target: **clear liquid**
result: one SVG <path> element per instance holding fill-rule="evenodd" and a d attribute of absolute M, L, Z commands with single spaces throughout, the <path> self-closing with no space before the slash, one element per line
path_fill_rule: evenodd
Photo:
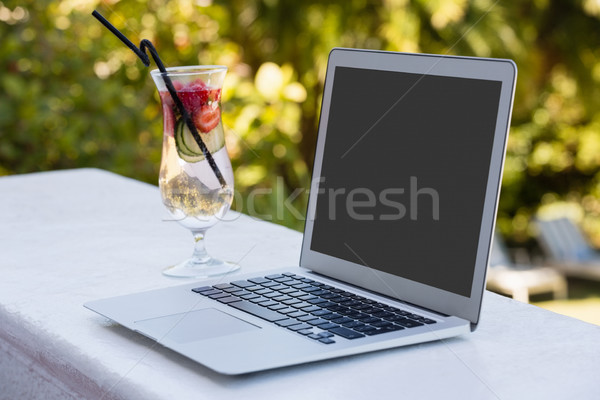
<path fill-rule="evenodd" d="M 159 187 L 163 202 L 173 219 L 189 229 L 194 230 L 204 230 L 221 220 L 230 207 L 233 199 L 233 172 L 226 148 L 222 147 L 212 155 L 228 186 L 222 188 L 214 172 L 206 160 L 193 163 L 186 162 L 178 156 L 174 138 L 169 135 L 163 135 L 163 150 L 159 182 Z M 216 129 L 220 129 L 222 135 L 222 127 L 220 123 Z"/>

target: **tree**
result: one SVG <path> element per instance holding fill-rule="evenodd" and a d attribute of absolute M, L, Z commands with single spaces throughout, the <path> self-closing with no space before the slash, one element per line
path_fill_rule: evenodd
<path fill-rule="evenodd" d="M 158 97 L 147 70 L 134 55 L 89 15 L 96 7 L 132 40 L 151 39 L 167 65 L 222 64 L 230 67 L 223 92 L 224 121 L 227 128 L 227 144 L 236 172 L 236 188 L 246 200 L 251 190 L 259 188 L 271 195 L 255 196 L 251 211 L 244 200 L 236 208 L 270 217 L 274 221 L 301 230 L 306 204 L 328 51 L 335 46 L 490 57 L 512 58 L 518 64 L 519 74 L 497 226 L 515 242 L 531 241 L 530 219 L 537 211 L 553 212 L 563 204 L 575 211 L 596 243 L 600 245 L 600 114 L 596 113 L 600 105 L 600 7 L 592 0 L 569 1 L 497 2 L 490 0 L 411 0 L 353 0 L 332 2 L 279 0 L 224 1 L 154 0 L 139 2 L 90 1 L 84 4 L 67 0 L 45 1 L 22 0 L 18 5 L 0 3 L 0 124 L 0 174 L 91 166 L 103 168 L 155 184 L 160 160 L 161 125 Z M 280 202 L 290 196 L 292 208 L 281 209 Z"/>

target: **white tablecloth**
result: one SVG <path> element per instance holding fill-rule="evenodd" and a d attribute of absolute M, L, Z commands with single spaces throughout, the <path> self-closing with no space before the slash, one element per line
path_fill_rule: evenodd
<path fill-rule="evenodd" d="M 156 187 L 100 170 L 83 169 L 4 177 L 0 179 L 0 399 L 271 399 L 342 398 L 346 399 L 407 398 L 506 399 L 600 399 L 600 327 L 569 318 L 486 292 L 478 331 L 453 339 L 235 377 L 220 375 L 115 324 L 81 306 L 89 300 L 182 283 L 160 275 L 163 268 L 188 256 L 193 245 L 190 233 L 167 218 Z M 231 212 L 229 220 L 211 228 L 206 241 L 211 254 L 241 263 L 243 272 L 297 265 L 302 237 L 298 232 Z"/>

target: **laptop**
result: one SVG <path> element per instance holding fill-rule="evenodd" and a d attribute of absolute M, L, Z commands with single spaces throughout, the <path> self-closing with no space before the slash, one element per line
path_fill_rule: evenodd
<path fill-rule="evenodd" d="M 310 193 L 299 266 L 241 274 L 89 302 L 84 306 L 219 373 L 235 375 L 447 338 L 472 332 L 478 325 L 493 232 L 516 78 L 516 65 L 508 60 L 403 53 L 337 48 L 329 54 Z"/>

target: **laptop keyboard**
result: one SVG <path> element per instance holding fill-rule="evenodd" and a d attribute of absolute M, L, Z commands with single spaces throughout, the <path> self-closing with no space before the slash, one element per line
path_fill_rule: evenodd
<path fill-rule="evenodd" d="M 375 335 L 436 323 L 434 320 L 385 304 L 378 302 L 333 286 L 291 273 L 284 273 L 195 288 L 192 291 L 258 317 L 294 332 L 325 344 L 333 344 L 339 337 L 353 340 Z"/>

